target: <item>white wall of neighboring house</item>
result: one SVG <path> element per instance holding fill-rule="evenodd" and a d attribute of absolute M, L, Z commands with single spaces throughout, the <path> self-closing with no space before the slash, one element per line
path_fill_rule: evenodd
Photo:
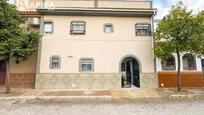
<path fill-rule="evenodd" d="M 182 57 L 187 53 L 181 53 L 180 60 L 181 60 L 180 67 L 181 67 L 180 70 L 183 71 L 193 71 L 202 72 L 202 66 L 201 59 L 203 58 L 197 57 L 195 55 L 196 65 L 196 70 L 183 70 L 183 62 Z M 158 57 L 156 63 L 157 61 L 157 69 L 158 73 L 160 71 L 169 71 L 167 70 L 162 70 L 162 68 L 161 59 L 158 59 Z M 176 54 L 172 54 L 174 57 L 175 58 L 176 70 L 174 70 L 175 72 L 178 68 L 178 64 L 177 66 L 178 60 Z M 170 71 L 172 71 L 171 69 Z"/>

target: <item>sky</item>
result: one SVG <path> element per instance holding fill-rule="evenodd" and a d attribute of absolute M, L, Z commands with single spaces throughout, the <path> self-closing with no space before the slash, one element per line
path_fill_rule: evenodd
<path fill-rule="evenodd" d="M 184 5 L 188 7 L 187 8 L 190 10 L 193 10 L 194 15 L 195 14 L 200 11 L 203 10 L 204 10 L 204 0 L 153 0 L 153 7 L 158 9 L 158 12 L 155 18 L 157 19 L 161 19 L 166 15 L 167 15 L 172 6 L 176 4 L 180 1 L 183 1 Z"/>

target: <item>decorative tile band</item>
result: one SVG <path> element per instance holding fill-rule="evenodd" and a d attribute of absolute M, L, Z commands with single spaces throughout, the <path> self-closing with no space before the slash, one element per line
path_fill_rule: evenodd
<path fill-rule="evenodd" d="M 108 74 L 104 73 L 100 74 L 89 74 L 83 73 L 85 74 L 37 74 L 36 79 L 36 89 L 117 89 L 121 88 L 121 79 L 120 74 L 116 73 L 111 74 L 113 73 Z"/>
<path fill-rule="evenodd" d="M 36 84 L 35 88 L 38 89 L 121 89 L 121 74 L 117 73 L 95 73 L 71 74 L 60 74 L 56 73 L 52 74 L 51 73 L 47 74 L 37 74 L 36 79 Z M 158 83 L 157 82 L 157 78 L 155 74 L 141 74 L 140 76 L 141 88 L 145 88 L 149 87 L 152 88 L 156 88 Z"/>

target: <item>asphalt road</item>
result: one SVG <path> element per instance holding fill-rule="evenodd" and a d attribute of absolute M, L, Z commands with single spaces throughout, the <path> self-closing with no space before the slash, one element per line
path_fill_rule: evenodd
<path fill-rule="evenodd" d="M 74 102 L 70 101 L 64 102 L 59 102 L 52 100 L 48 101 L 38 100 L 33 100 L 27 101 L 23 100 L 19 101 L 0 101 L 0 115 L 204 115 L 204 99 L 200 99 L 198 100 L 164 100 L 150 101 L 146 100 L 124 101 L 80 101 Z"/>

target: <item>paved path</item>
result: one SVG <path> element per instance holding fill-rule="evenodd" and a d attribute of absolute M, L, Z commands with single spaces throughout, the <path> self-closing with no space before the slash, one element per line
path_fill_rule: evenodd
<path fill-rule="evenodd" d="M 204 102 L 203 98 L 198 100 L 165 100 L 149 101 L 145 100 L 141 101 L 142 100 L 132 101 L 116 101 L 118 102 L 110 101 L 97 101 L 75 102 L 57 102 L 53 100 L 47 101 L 40 100 L 20 101 L 1 101 L 0 104 L 0 115 L 204 115 Z"/>

